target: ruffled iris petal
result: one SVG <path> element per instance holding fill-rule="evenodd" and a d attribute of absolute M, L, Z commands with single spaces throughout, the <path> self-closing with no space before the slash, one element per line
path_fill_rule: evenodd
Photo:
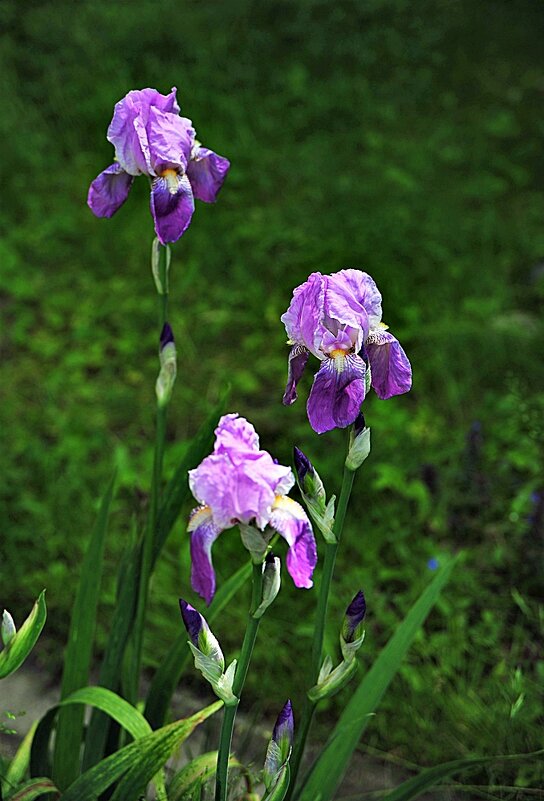
<path fill-rule="evenodd" d="M 312 575 L 317 562 L 317 549 L 311 525 L 302 507 L 298 503 L 287 497 L 277 497 L 274 503 L 270 520 L 270 524 L 287 542 L 289 546 L 286 562 L 288 571 L 297 587 L 308 588 L 313 586 Z"/>
<path fill-rule="evenodd" d="M 149 151 L 150 171 L 158 176 L 164 169 L 175 168 L 185 170 L 189 159 L 195 135 L 191 120 L 173 114 L 165 113 L 154 107 L 150 107 L 148 121 L 145 127 L 145 135 L 148 143 Z"/>
<path fill-rule="evenodd" d="M 315 377 L 308 400 L 307 407 L 308 418 L 313 429 L 318 433 L 323 433 L 336 427 L 343 428 L 353 423 L 356 418 L 365 396 L 365 380 L 366 366 L 364 362 L 358 355 L 344 356 L 344 366 L 342 372 L 338 371 L 334 359 L 328 358 L 323 361 L 319 370 Z"/>
<path fill-rule="evenodd" d="M 287 386 L 282 401 L 284 405 L 291 405 L 297 400 L 297 392 L 296 388 L 305 368 L 309 356 L 309 352 L 303 345 L 295 344 L 292 348 L 289 355 Z"/>
<path fill-rule="evenodd" d="M 214 433 L 216 438 L 214 448 L 215 453 L 228 452 L 234 449 L 255 451 L 259 451 L 259 437 L 253 425 L 236 413 L 231 413 L 221 417 Z"/>
<path fill-rule="evenodd" d="M 118 163 L 114 163 L 96 177 L 89 187 L 87 203 L 96 216 L 110 218 L 127 199 L 134 177 L 126 173 Z"/>
<path fill-rule="evenodd" d="M 192 566 L 191 571 L 191 586 L 209 605 L 215 593 L 216 580 L 211 555 L 212 546 L 223 529 L 214 524 L 210 508 L 206 506 L 195 509 L 190 518 L 188 529 L 191 533 L 191 540 L 190 545 Z"/>
<path fill-rule="evenodd" d="M 151 195 L 151 210 L 154 220 L 156 234 L 163 245 L 178 240 L 190 224 L 194 209 L 194 201 L 189 179 L 185 176 L 177 176 L 177 192 L 170 191 L 170 185 L 166 178 L 160 177 L 153 180 Z"/>
<path fill-rule="evenodd" d="M 412 383 L 412 372 L 410 363 L 402 347 L 396 338 L 386 330 L 377 329 L 370 334 L 365 344 L 365 348 L 370 362 L 371 372 L 371 383 L 379 398 L 386 399 L 409 391 Z"/>
<path fill-rule="evenodd" d="M 187 168 L 187 173 L 193 189 L 194 196 L 199 200 L 210 203 L 215 202 L 217 195 L 223 184 L 230 166 L 229 160 L 204 147 L 199 147 L 194 151 Z"/>
<path fill-rule="evenodd" d="M 322 358 L 319 348 L 321 341 L 326 329 L 323 323 L 324 317 L 323 307 L 324 303 L 325 277 L 316 272 L 311 274 L 305 283 L 295 289 L 289 308 L 281 317 L 286 329 L 288 337 L 292 342 L 303 345 L 317 357 Z"/>
<path fill-rule="evenodd" d="M 117 160 L 126 172 L 132 175 L 137 175 L 150 172 L 150 160 L 149 145 L 146 131 L 151 108 L 155 108 L 164 113 L 174 117 L 179 113 L 179 107 L 176 100 L 176 92 L 175 88 L 166 96 L 151 88 L 140 90 L 133 90 L 115 105 L 114 114 L 108 130 L 107 137 L 115 148 Z"/>

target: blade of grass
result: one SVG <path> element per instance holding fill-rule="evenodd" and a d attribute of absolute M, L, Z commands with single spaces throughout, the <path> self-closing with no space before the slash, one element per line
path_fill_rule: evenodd
<path fill-rule="evenodd" d="M 102 499 L 94 529 L 83 562 L 80 579 L 73 608 L 69 635 L 64 660 L 64 668 L 61 686 L 61 699 L 65 698 L 79 688 L 88 684 L 94 635 L 102 572 L 104 547 L 115 480 L 114 474 Z M 79 774 L 84 710 L 79 708 L 64 708 L 58 714 L 53 761 L 53 779 L 57 786 L 62 790 L 71 784 Z"/>
<path fill-rule="evenodd" d="M 93 801 L 126 773 L 126 780 L 118 787 L 115 795 L 116 801 L 122 798 L 132 801 L 140 796 L 146 785 L 158 772 L 172 753 L 192 732 L 197 726 L 222 707 L 222 701 L 217 701 L 189 718 L 175 722 L 131 743 L 100 762 L 82 775 L 63 793 L 63 801 Z"/>
<path fill-rule="evenodd" d="M 452 560 L 440 571 L 430 585 L 426 588 L 397 629 L 353 694 L 323 750 L 317 759 L 303 785 L 298 797 L 299 801 L 331 801 L 348 765 L 352 754 L 370 718 L 380 701 L 397 671 L 418 630 L 425 620 L 450 576 L 455 560 Z"/>
<path fill-rule="evenodd" d="M 60 798 L 60 792 L 53 782 L 49 778 L 41 777 L 29 781 L 19 788 L 15 795 L 9 797 L 9 801 L 34 801 L 34 799 L 42 798 L 53 794 L 55 798 Z"/>
<path fill-rule="evenodd" d="M 544 750 L 524 754 L 492 756 L 488 757 L 470 757 L 451 761 L 423 770 L 417 775 L 405 781 L 390 793 L 382 796 L 381 801 L 410 801 L 443 780 L 455 774 L 494 763 L 498 761 L 522 761 L 534 759 L 544 754 Z"/>
<path fill-rule="evenodd" d="M 8 788 L 17 786 L 22 782 L 29 768 L 31 744 L 37 727 L 37 721 L 35 721 L 19 746 L 15 755 L 9 764 L 5 776 L 2 781 L 3 789 L 7 792 Z"/>

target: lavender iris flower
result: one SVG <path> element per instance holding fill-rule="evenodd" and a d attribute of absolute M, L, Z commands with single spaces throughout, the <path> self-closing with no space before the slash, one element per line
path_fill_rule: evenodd
<path fill-rule="evenodd" d="M 164 244 L 176 241 L 189 226 L 194 209 L 194 198 L 213 203 L 231 165 L 227 159 L 200 145 L 190 120 L 179 115 L 180 109 L 176 99 L 176 88 L 166 96 L 151 88 L 129 92 L 115 107 L 107 138 L 115 146 L 115 162 L 103 171 L 90 185 L 87 203 L 97 217 L 111 217 L 126 200 L 135 176 L 145 174 L 151 181 L 151 210 L 158 238 Z"/>
<path fill-rule="evenodd" d="M 297 397 L 296 388 L 311 353 L 321 361 L 308 399 L 307 410 L 310 424 L 317 433 L 323 433 L 336 427 L 346 427 L 355 421 L 370 384 L 382 400 L 408 391 L 411 386 L 411 365 L 401 345 L 382 322 L 381 295 L 374 281 L 367 273 L 354 269 L 346 269 L 330 275 L 312 273 L 306 282 L 295 289 L 290 306 L 281 319 L 285 326 L 291 346 L 287 386 L 283 399 L 285 405 L 293 404 Z"/>
<path fill-rule="evenodd" d="M 296 482 L 290 468 L 276 463 L 268 452 L 260 449 L 258 436 L 252 424 L 235 414 L 228 414 L 221 418 L 215 432 L 216 438 L 213 452 L 196 469 L 189 471 L 189 483 L 192 493 L 201 505 L 191 513 L 188 529 L 191 533 L 192 587 L 209 603 L 215 592 L 215 576 L 211 556 L 211 548 L 220 533 L 239 523 L 247 525 L 252 524 L 262 532 L 268 526 L 277 531 L 288 543 L 287 568 L 296 586 L 307 588 L 312 586 L 312 574 L 317 561 L 316 545 L 310 522 L 301 506 L 286 495 Z"/>

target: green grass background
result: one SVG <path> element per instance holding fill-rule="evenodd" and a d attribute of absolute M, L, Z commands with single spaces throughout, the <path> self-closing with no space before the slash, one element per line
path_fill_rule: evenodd
<path fill-rule="evenodd" d="M 309 370 L 294 408 L 281 407 L 288 349 L 280 319 L 294 288 L 313 271 L 331 272 L 350 265 L 372 273 L 384 297 L 384 319 L 405 346 L 415 371 L 413 392 L 389 401 L 364 401 L 374 445 L 358 478 L 338 565 L 327 643 L 333 651 L 342 610 L 359 587 L 364 587 L 369 608 L 363 670 L 432 576 L 426 562 L 463 550 L 465 558 L 368 732 L 367 743 L 423 765 L 470 754 L 525 751 L 538 747 L 544 664 L 538 645 L 542 635 L 544 381 L 542 308 L 544 298 L 543 5 L 527 0 L 338 0 L 191 2 L 4 2 L 0 7 L 1 175 L 0 252 L 2 484 L 1 601 L 20 623 L 36 594 L 46 586 L 49 609 L 47 632 L 35 654 L 51 671 L 59 667 L 80 562 L 101 493 L 115 465 L 119 472 L 99 637 L 103 644 L 114 599 L 115 565 L 134 521 L 145 516 L 151 464 L 157 359 L 156 302 L 149 265 L 152 230 L 146 180 L 136 181 L 127 204 L 110 221 L 95 219 L 85 204 L 88 183 L 113 159 L 105 134 L 115 102 L 133 87 L 178 88 L 182 112 L 193 119 L 200 141 L 231 159 L 232 169 L 216 206 L 198 204 L 190 229 L 173 249 L 170 315 L 178 346 L 179 374 L 169 417 L 168 472 L 227 383 L 231 385 L 231 406 L 256 424 L 264 447 L 287 464 L 295 442 L 313 459 L 331 492 L 338 492 L 345 436 L 340 430 L 317 438 L 306 421 L 304 403 L 312 378 Z M 263 714 L 276 711 L 289 694 L 300 707 L 312 630 L 313 593 L 294 590 L 286 574 L 280 598 L 265 618 L 245 701 Z M 148 644 L 148 663 L 158 662 L 180 627 L 176 597 L 188 592 L 187 536 L 179 520 L 153 587 Z M 214 561 L 221 581 L 247 556 L 233 531 L 217 542 Z M 216 631 L 230 654 L 239 646 L 246 605 L 243 598 L 224 615 Z M 492 781 L 539 786 L 535 766 L 490 776 Z"/>

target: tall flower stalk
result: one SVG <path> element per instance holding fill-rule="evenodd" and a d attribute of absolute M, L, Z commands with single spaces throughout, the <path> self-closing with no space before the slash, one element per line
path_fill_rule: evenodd
<path fill-rule="evenodd" d="M 325 545 L 325 552 L 319 588 L 319 592 L 316 610 L 314 633 L 312 644 L 312 651 L 310 681 L 310 686 L 317 684 L 323 657 L 323 646 L 329 598 L 337 555 L 356 472 L 345 465 L 339 500 L 333 527 L 334 541 L 328 541 Z M 297 731 L 297 735 L 291 761 L 291 783 L 287 798 L 291 798 L 294 791 L 301 763 L 317 704 L 317 700 L 306 699 L 300 724 Z"/>
<path fill-rule="evenodd" d="M 261 616 L 256 617 L 255 615 L 262 601 L 263 577 L 262 564 L 254 564 L 252 579 L 252 596 L 245 633 L 235 674 L 232 689 L 235 700 L 229 705 L 225 705 L 219 743 L 216 778 L 215 801 L 226 801 L 228 790 L 228 766 L 232 739 L 237 711 L 259 628 Z"/>
<path fill-rule="evenodd" d="M 160 334 L 160 348 L 159 355 L 161 366 L 156 387 L 157 400 L 156 409 L 155 439 L 149 509 L 141 547 L 141 556 L 138 597 L 135 618 L 133 641 L 134 648 L 131 692 L 134 701 L 137 697 L 138 687 L 134 685 L 138 682 L 142 662 L 143 636 L 149 593 L 149 584 L 152 571 L 153 553 L 156 535 L 156 526 L 160 501 L 164 455 L 166 439 L 167 411 L 176 371 L 175 350 L 172 331 L 167 321 L 168 299 L 168 274 L 170 259 L 169 245 L 163 245 L 156 239 L 152 246 L 152 268 L 158 295 L 158 319 Z"/>

